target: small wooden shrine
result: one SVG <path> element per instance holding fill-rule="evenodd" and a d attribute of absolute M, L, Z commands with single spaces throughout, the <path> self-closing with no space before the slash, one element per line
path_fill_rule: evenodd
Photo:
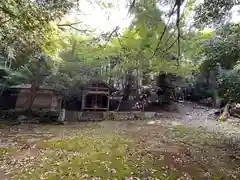
<path fill-rule="evenodd" d="M 82 100 L 82 110 L 84 111 L 88 110 L 89 111 L 107 111 L 109 110 L 110 98 L 110 94 L 116 90 L 108 85 L 108 84 L 102 81 L 100 81 L 94 80 L 96 81 L 91 81 L 85 85 L 83 89 Z"/>

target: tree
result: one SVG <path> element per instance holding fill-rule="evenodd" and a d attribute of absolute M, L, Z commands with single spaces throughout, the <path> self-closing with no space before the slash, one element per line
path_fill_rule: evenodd
<path fill-rule="evenodd" d="M 41 54 L 37 55 L 39 56 L 33 57 L 31 58 L 27 64 L 14 71 L 8 76 L 8 80 L 10 84 L 20 84 L 24 85 L 25 84 L 30 84 L 31 86 L 28 95 L 27 100 L 24 106 L 24 110 L 28 111 L 31 110 L 32 105 L 36 96 L 37 92 L 39 88 L 43 83 L 46 77 L 50 75 L 52 72 L 52 65 L 48 58 L 45 55 Z"/>
<path fill-rule="evenodd" d="M 235 6 L 233 5 L 238 5 L 238 2 L 234 0 L 207 0 L 195 7 L 195 25 L 200 28 L 208 26 L 216 26 L 230 20 L 231 15 L 231 9 Z"/>
<path fill-rule="evenodd" d="M 39 52 L 39 48 L 40 50 L 44 44 L 46 39 L 45 37 L 46 33 L 50 33 L 52 29 L 49 23 L 60 18 L 70 10 L 73 5 L 72 1 L 69 0 L 65 1 L 49 1 L 43 0 L 39 1 L 21 0 L 11 0 L 7 1 L 1 2 L 0 7 L 0 39 L 1 37 L 0 49 L 3 55 L 7 57 L 7 59 L 19 61 L 23 55 L 25 56 L 26 54 L 33 55 L 34 52 Z"/>
<path fill-rule="evenodd" d="M 184 27 L 187 14 L 194 9 L 194 0 L 184 2 L 187 10 L 180 14 L 180 7 L 182 7 L 183 1 L 177 0 L 173 2 L 165 1 L 147 1 L 141 0 L 132 2 L 129 12 L 134 16 L 131 26 L 120 35 L 118 27 L 113 31 L 107 35 L 98 38 L 94 38 L 90 35 L 74 35 L 63 30 L 64 27 L 68 27 L 78 30 L 77 26 L 80 22 L 69 22 L 57 21 L 73 7 L 75 1 L 70 0 L 62 2 L 35 1 L 21 0 L 22 1 L 11 0 L 9 4 L 5 3 L 0 5 L 0 13 L 2 30 L 0 32 L 0 36 L 6 38 L 0 43 L 0 48 L 3 59 L 15 59 L 11 64 L 11 69 L 17 72 L 21 72 L 24 68 L 29 70 L 32 74 L 25 82 L 38 85 L 49 84 L 60 89 L 67 96 L 71 96 L 75 89 L 79 89 L 82 84 L 96 76 L 101 79 L 105 79 L 112 85 L 118 82 L 122 84 L 126 87 L 126 94 L 130 94 L 131 88 L 139 89 L 140 84 L 140 79 L 146 79 L 153 75 L 166 74 L 173 74 L 185 77 L 195 71 L 201 70 L 201 73 L 209 75 L 211 70 L 218 62 L 224 68 L 237 68 L 238 55 L 237 50 L 238 46 L 237 35 L 239 31 L 238 27 L 227 24 L 221 29 L 208 33 L 197 31 L 187 31 Z M 42 52 L 49 57 L 47 61 L 52 67 L 47 67 L 35 58 L 31 58 Z M 212 6 L 213 1 L 207 1 L 196 7 L 196 17 L 198 19 L 197 15 L 201 14 L 198 9 L 206 9 L 208 4 Z M 41 70 L 37 71 L 31 66 L 38 64 L 48 72 L 48 76 L 44 76 L 45 71 Z M 163 3 L 167 4 L 170 8 L 169 12 L 165 12 L 159 7 Z M 229 10 L 231 3 L 222 3 L 222 6 Z M 212 18 L 217 23 L 213 9 Z M 225 59 L 231 59 L 230 63 Z M 104 4 L 105 8 L 110 8 Z M 200 16 L 204 18 L 204 13 Z M 17 8 L 21 5 L 21 9 Z M 34 81 L 38 79 L 36 84 Z"/>
<path fill-rule="evenodd" d="M 206 58 L 207 59 L 203 62 L 202 67 L 203 72 L 208 72 L 213 68 L 215 67 L 217 63 L 219 63 L 223 69 L 232 69 L 240 59 L 239 49 L 240 35 L 239 37 L 240 28 L 240 24 L 227 24 L 215 32 L 217 34 L 203 44 L 203 49 L 202 53 Z"/>
<path fill-rule="evenodd" d="M 238 74 L 237 76 L 238 63 L 240 59 L 239 48 L 239 24 L 230 23 L 226 23 L 221 27 L 217 28 L 211 32 L 207 33 L 202 33 L 198 32 L 185 34 L 188 40 L 185 43 L 186 50 L 185 53 L 186 56 L 191 58 L 196 66 L 197 67 L 196 72 L 199 72 L 201 76 L 196 77 L 195 81 L 196 87 L 199 91 L 199 80 L 202 79 L 202 85 L 206 83 L 204 90 L 200 92 L 203 98 L 205 93 L 208 97 L 212 96 L 213 104 L 220 104 L 219 100 L 224 99 L 224 102 L 230 102 L 233 100 L 237 100 L 238 95 L 235 90 L 231 91 L 228 90 L 228 87 L 232 87 L 234 83 L 237 90 L 238 84 Z"/>

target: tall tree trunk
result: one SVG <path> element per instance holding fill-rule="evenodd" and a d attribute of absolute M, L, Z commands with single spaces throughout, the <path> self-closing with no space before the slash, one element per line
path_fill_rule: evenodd
<path fill-rule="evenodd" d="M 24 109 L 26 111 L 30 111 L 34 102 L 35 98 L 37 94 L 38 86 L 36 81 L 33 81 L 32 85 L 31 83 L 31 87 L 28 94 L 26 104 L 25 102 Z"/>
<path fill-rule="evenodd" d="M 124 98 L 121 98 L 118 105 L 117 109 L 114 111 L 119 111 L 120 105 L 121 107 L 122 99 Z"/>
<path fill-rule="evenodd" d="M 133 78 L 132 71 L 128 71 L 126 77 L 124 89 L 124 93 L 123 100 L 129 100 L 129 97 L 132 91 L 133 83 Z"/>
<path fill-rule="evenodd" d="M 136 84 L 137 95 L 141 94 L 140 93 L 140 90 L 139 92 L 140 88 L 140 79 L 139 74 L 140 74 L 138 69 L 136 69 L 136 82 L 135 80 Z"/>
<path fill-rule="evenodd" d="M 211 71 L 210 74 L 209 81 L 210 79 L 210 86 L 212 94 L 213 107 L 215 108 L 219 108 L 219 104 L 217 98 L 218 100 L 218 94 L 217 90 L 216 73 L 215 71 Z"/>
<path fill-rule="evenodd" d="M 225 107 L 224 106 L 223 113 L 219 116 L 218 120 L 221 121 L 226 121 L 229 116 L 230 116 L 229 111 L 230 103 L 228 102 Z"/>
<path fill-rule="evenodd" d="M 130 84 L 127 84 L 124 89 L 124 94 L 122 100 L 129 100 L 129 97 L 131 92 L 131 88 Z"/>
<path fill-rule="evenodd" d="M 125 84 L 124 80 L 125 80 L 123 75 L 122 75 L 120 79 L 121 89 L 124 89 L 125 88 Z M 121 68 L 121 73 L 124 74 L 125 71 L 122 69 Z"/>

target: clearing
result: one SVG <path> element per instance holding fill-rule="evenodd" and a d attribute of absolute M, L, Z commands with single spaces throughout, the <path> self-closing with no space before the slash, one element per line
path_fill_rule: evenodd
<path fill-rule="evenodd" d="M 2 127 L 1 131 L 0 166 L 0 179 L 16 179 L 27 180 L 34 179 L 38 180 L 83 179 L 156 179 L 183 180 L 192 179 L 196 180 L 209 179 L 215 180 L 226 179 L 240 179 L 240 158 L 239 149 L 236 137 L 238 137 L 237 132 L 231 133 L 218 127 L 213 120 L 203 120 L 208 110 L 185 105 L 183 109 L 178 113 L 163 113 L 164 117 L 156 121 L 110 121 L 79 123 L 71 123 L 64 125 L 38 125 L 28 124 L 11 127 Z"/>

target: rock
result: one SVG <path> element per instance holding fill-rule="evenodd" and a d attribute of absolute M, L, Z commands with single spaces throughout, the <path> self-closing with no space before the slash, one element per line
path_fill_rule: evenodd
<path fill-rule="evenodd" d="M 158 117 L 163 116 L 163 113 L 160 113 L 158 112 L 154 114 L 156 115 L 154 116 Z"/>
<path fill-rule="evenodd" d="M 17 119 L 17 120 L 23 122 L 21 121 L 26 121 L 27 119 L 27 117 L 23 115 L 20 115 Z"/>
<path fill-rule="evenodd" d="M 65 117 L 66 111 L 65 109 L 62 109 L 58 117 L 58 122 L 63 123 L 65 121 Z"/>
<path fill-rule="evenodd" d="M 150 119 L 154 117 L 155 116 L 155 112 L 144 112 L 144 117 Z"/>
<path fill-rule="evenodd" d="M 238 102 L 236 105 L 236 108 L 240 108 L 240 104 Z"/>
<path fill-rule="evenodd" d="M 207 99 L 203 99 L 198 102 L 203 105 L 210 106 L 214 103 L 213 102 L 211 98 L 205 98 Z"/>
<path fill-rule="evenodd" d="M 150 121 L 146 124 L 155 124 L 155 121 Z"/>

